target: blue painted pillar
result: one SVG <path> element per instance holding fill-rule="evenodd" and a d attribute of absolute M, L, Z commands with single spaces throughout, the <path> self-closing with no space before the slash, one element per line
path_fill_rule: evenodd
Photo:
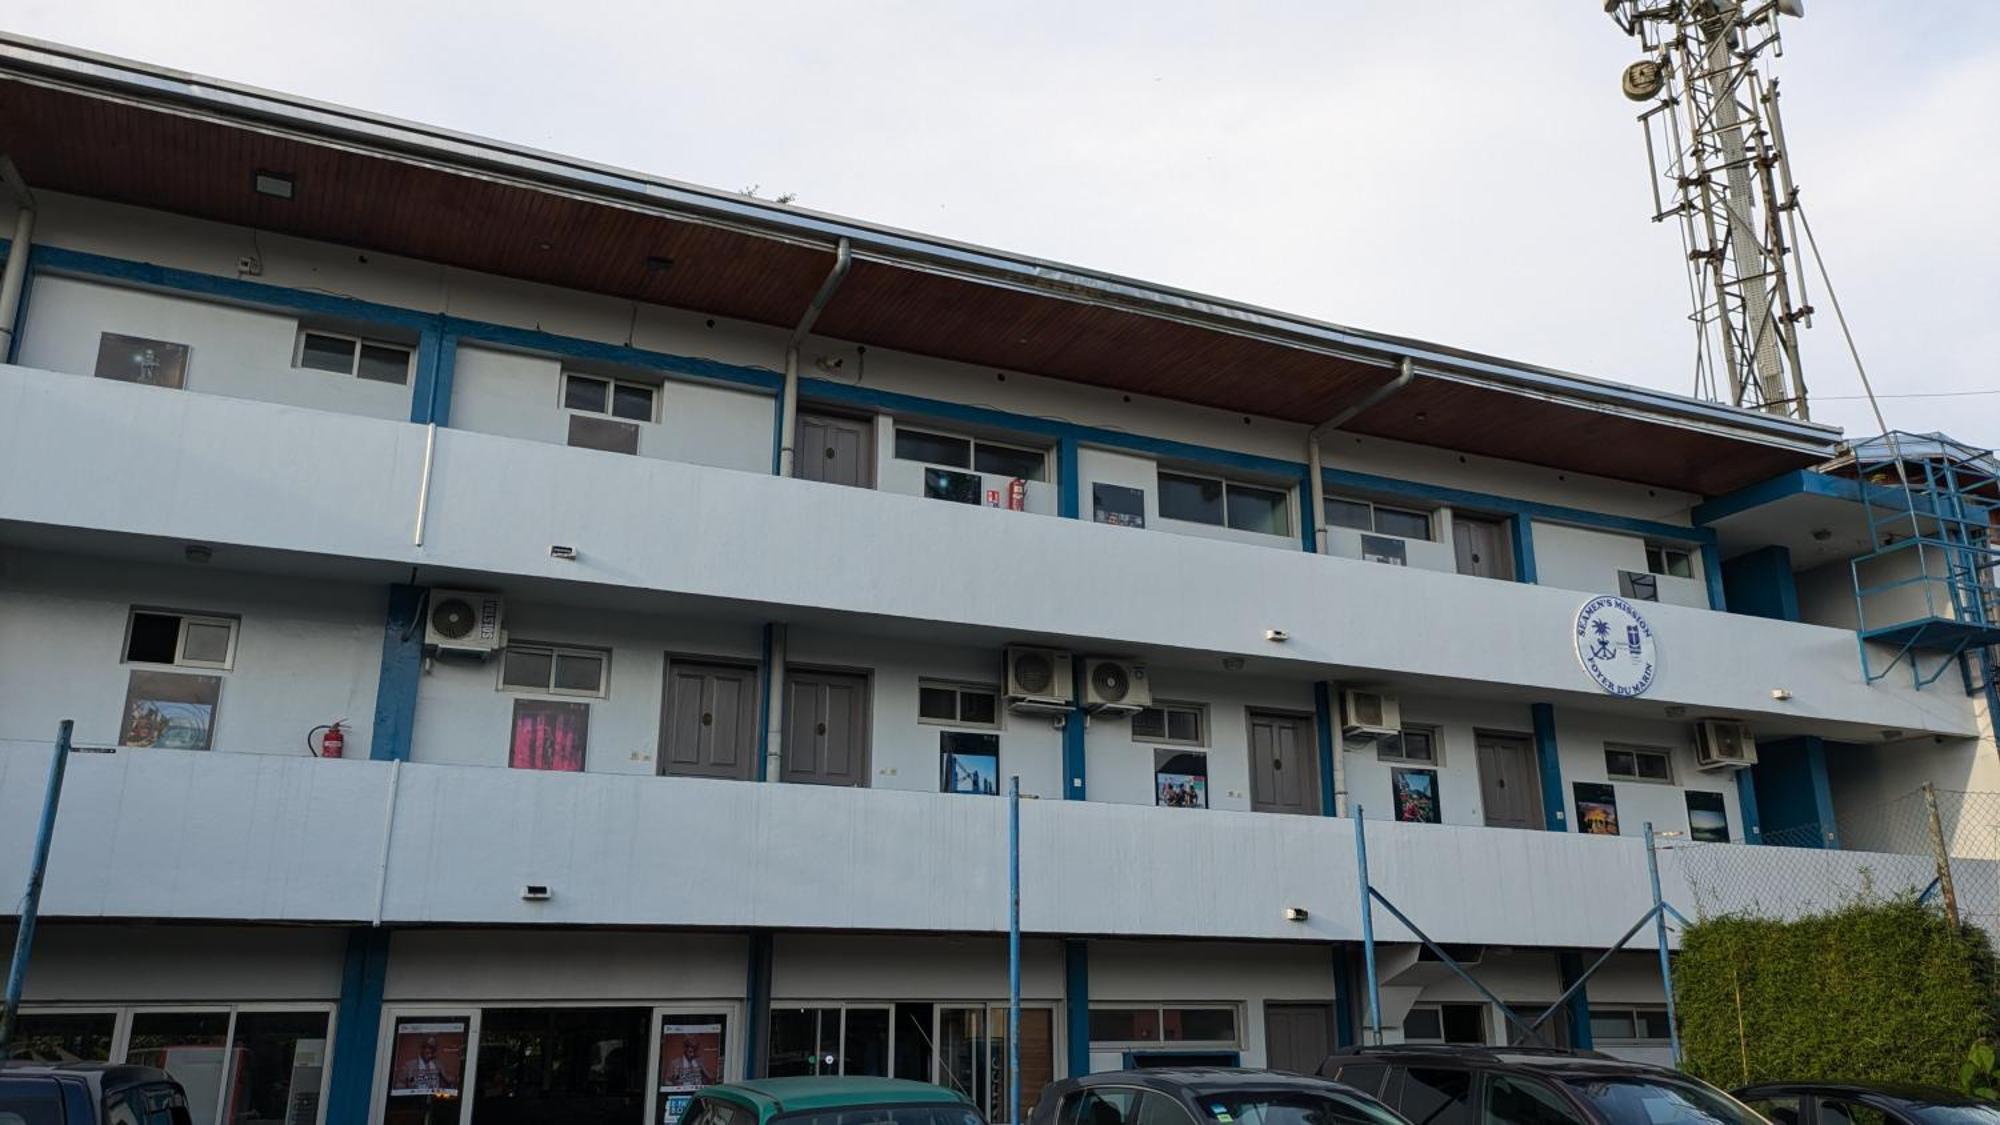
<path fill-rule="evenodd" d="M 1538 583 L 1533 536 L 1533 519 L 1525 513 L 1517 513 L 1512 518 L 1511 543 L 1516 581 L 1531 584 Z"/>
<path fill-rule="evenodd" d="M 17 309 L 13 335 L 8 344 L 5 355 L 0 357 L 0 361 L 12 364 L 17 362 L 26 330 L 35 281 L 38 273 L 38 251 L 32 245 L 20 248 L 27 257 Z M 15 251 L 10 240 L 0 240 L 0 246 L 5 246 L 5 253 L 0 253 L 0 262 Z"/>
<path fill-rule="evenodd" d="M 1317 553 L 1316 513 L 1312 511 L 1311 496 L 1311 483 L 1308 475 L 1301 478 L 1298 485 L 1302 548 L 1307 553 Z"/>
<path fill-rule="evenodd" d="M 1057 445 L 1058 500 L 1058 515 L 1063 518 L 1076 519 L 1081 518 L 1081 485 L 1079 463 L 1079 447 L 1075 438 L 1066 436 L 1059 439 Z"/>
<path fill-rule="evenodd" d="M 1587 984 L 1573 992 L 1566 1004 L 1567 1014 L 1571 1037 L 1570 1046 L 1580 1050 L 1593 1050 L 1593 1040 L 1589 1019 L 1588 988 Z M 1575 950 L 1560 950 L 1558 955 L 1559 983 L 1566 991 L 1583 976 L 1584 967 L 1581 955 Z"/>
<path fill-rule="evenodd" d="M 1700 550 L 1704 578 L 1711 609 L 1720 612 L 1728 609 L 1724 567 L 1718 549 L 1714 543 L 1704 543 Z"/>
<path fill-rule="evenodd" d="M 1357 1045 L 1354 1012 L 1356 991 L 1352 964 L 1347 945 L 1336 945 L 1333 949 L 1333 967 L 1335 986 L 1334 1006 L 1336 1047 L 1345 1048 Z"/>
<path fill-rule="evenodd" d="M 1062 731 L 1062 748 L 1064 775 L 1063 798 L 1069 800 L 1087 800 L 1087 724 L 1089 713 L 1082 704 L 1085 697 L 1084 662 L 1079 656 L 1073 660 L 1073 698 L 1075 702 L 1065 719 Z"/>
<path fill-rule="evenodd" d="M 747 1080 L 767 1076 L 773 948 L 773 939 L 769 930 L 749 933 L 745 1001 L 745 1019 L 743 1074 Z"/>
<path fill-rule="evenodd" d="M 1782 545 L 1770 545 L 1731 559 L 1720 565 L 1727 603 L 1732 612 L 1787 621 L 1800 621 L 1800 615 L 1790 550 Z"/>
<path fill-rule="evenodd" d="M 330 1071 L 326 1082 L 327 1100 L 326 1120 L 333 1125 L 351 1125 L 369 1120 L 390 938 L 389 930 L 373 927 L 350 929 L 345 952 Z"/>
<path fill-rule="evenodd" d="M 416 424 L 433 423 L 448 427 L 458 336 L 446 330 L 444 316 L 439 316 L 420 335 L 416 359 L 416 376 L 413 382 L 410 420 Z"/>
<path fill-rule="evenodd" d="M 422 673 L 424 626 L 421 616 L 425 602 L 425 589 L 417 586 L 398 584 L 390 586 L 370 753 L 373 760 L 408 760 L 411 752 L 418 689 Z"/>
<path fill-rule="evenodd" d="M 1550 831 L 1566 831 L 1568 827 L 1565 808 L 1565 794 L 1552 703 L 1536 703 L 1531 705 L 1534 737 L 1540 773 L 1546 828 Z"/>
<path fill-rule="evenodd" d="M 1839 848 L 1839 842 L 1823 740 L 1815 735 L 1757 743 L 1759 762 L 1752 769 L 1761 825 L 1767 843 L 1809 848 Z"/>
<path fill-rule="evenodd" d="M 1089 988 L 1088 943 L 1081 939 L 1071 939 L 1064 942 L 1067 1077 L 1076 1077 L 1090 1073 Z"/>
<path fill-rule="evenodd" d="M 1760 809 L 1753 769 L 1743 768 L 1735 771 L 1735 779 L 1738 792 L 1740 813 L 1743 823 L 1741 842 L 1752 844 L 1763 844 Z"/>
<path fill-rule="evenodd" d="M 1314 681 L 1315 720 L 1320 787 L 1321 815 L 1331 817 L 1339 814 L 1335 782 L 1336 764 L 1335 733 L 1334 727 L 1335 717 L 1332 701 L 1332 686 L 1326 681 Z"/>

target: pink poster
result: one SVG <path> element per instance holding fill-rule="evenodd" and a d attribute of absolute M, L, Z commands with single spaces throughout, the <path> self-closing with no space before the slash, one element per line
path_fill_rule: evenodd
<path fill-rule="evenodd" d="M 510 748 L 510 764 L 513 768 L 581 772 L 584 768 L 589 710 L 588 704 L 537 700 L 517 700 L 514 706 Z"/>

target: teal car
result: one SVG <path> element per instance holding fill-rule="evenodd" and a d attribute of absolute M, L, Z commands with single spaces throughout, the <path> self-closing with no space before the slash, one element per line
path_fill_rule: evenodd
<path fill-rule="evenodd" d="M 707 1086 L 695 1093 L 679 1121 L 679 1125 L 986 1125 L 974 1104 L 962 1093 L 927 1083 L 887 1078 L 826 1076 L 774 1078 Z"/>

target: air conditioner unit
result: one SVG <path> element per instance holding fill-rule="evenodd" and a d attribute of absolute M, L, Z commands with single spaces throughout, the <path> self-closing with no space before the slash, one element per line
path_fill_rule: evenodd
<path fill-rule="evenodd" d="M 425 622 L 425 643 L 443 652 L 485 655 L 505 646 L 503 597 L 495 593 L 437 589 L 430 592 Z"/>
<path fill-rule="evenodd" d="M 1152 700 L 1147 671 L 1144 665 L 1122 660 L 1102 658 L 1090 658 L 1085 660 L 1085 704 L 1091 711 L 1129 714 L 1151 705 Z"/>
<path fill-rule="evenodd" d="M 1346 689 L 1342 695 L 1343 736 L 1347 741 L 1368 742 L 1399 736 L 1401 732 L 1400 708 L 1396 696 L 1377 691 L 1358 689 Z"/>
<path fill-rule="evenodd" d="M 1028 646 L 1009 646 L 1005 653 L 1005 677 L 1007 701 L 1010 709 L 1021 711 L 1065 711 L 1071 707 L 1074 696 L 1072 655 L 1066 651 Z"/>
<path fill-rule="evenodd" d="M 1754 742 L 1745 723 L 1726 719 L 1705 719 L 1695 723 L 1696 745 L 1696 762 L 1698 769 L 1709 771 L 1738 769 L 1757 764 L 1758 760 Z"/>

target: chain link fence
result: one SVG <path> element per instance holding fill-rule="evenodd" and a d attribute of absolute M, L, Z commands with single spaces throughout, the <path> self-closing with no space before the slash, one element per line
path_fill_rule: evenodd
<path fill-rule="evenodd" d="M 1835 825 L 1814 824 L 1763 831 L 1761 847 L 1681 841 L 1666 842 L 1691 890 L 1694 916 L 1747 915 L 1772 918 L 1792 918 L 1826 912 L 1863 900 L 1912 897 L 1935 906 L 2000 940 L 2000 793 L 1944 790 L 1926 786 L 1881 804 L 1838 815 Z"/>

